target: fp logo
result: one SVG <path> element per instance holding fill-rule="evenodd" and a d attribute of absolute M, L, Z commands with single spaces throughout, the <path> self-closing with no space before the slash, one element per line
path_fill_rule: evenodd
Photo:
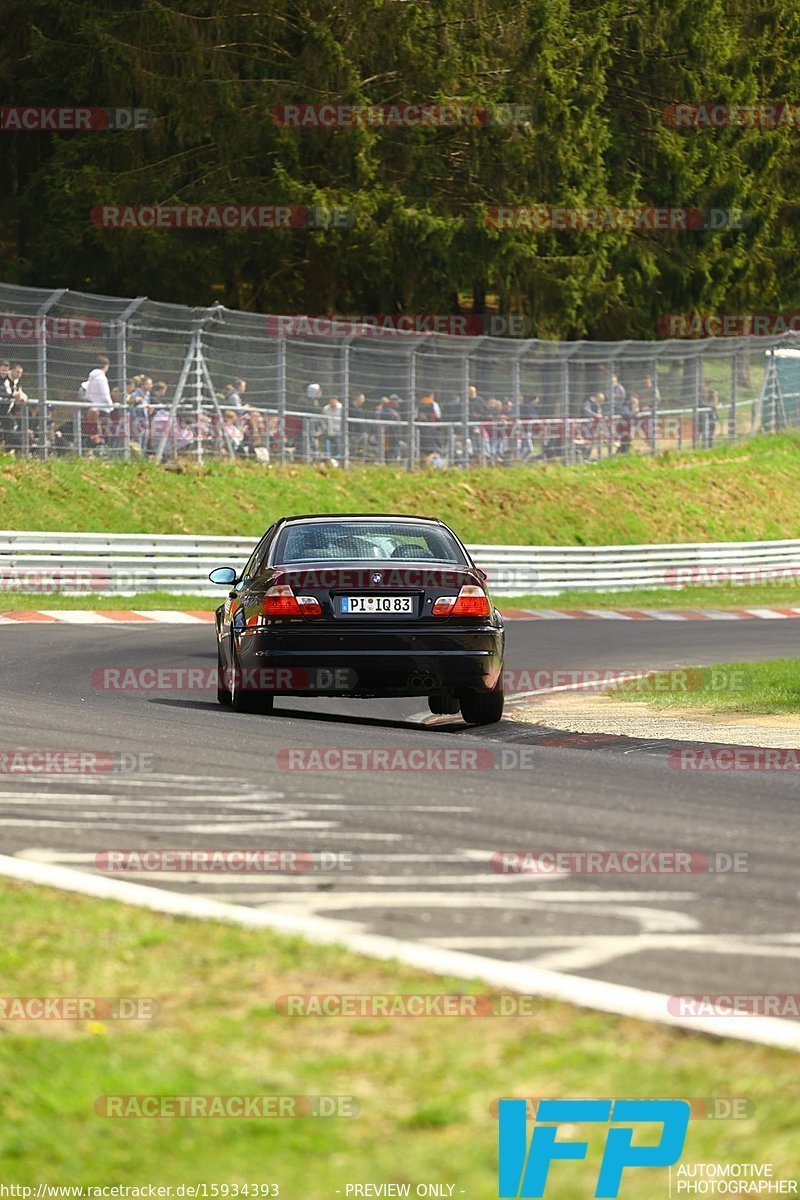
<path fill-rule="evenodd" d="M 676 1163 L 683 1149 L 690 1115 L 690 1104 L 684 1100 L 618 1100 L 612 1104 L 611 1100 L 543 1100 L 539 1102 L 529 1152 L 526 1134 L 526 1102 L 522 1100 L 499 1100 L 499 1197 L 504 1198 L 538 1198 L 543 1196 L 551 1162 L 555 1160 L 583 1160 L 589 1145 L 583 1141 L 555 1141 L 559 1124 L 588 1122 L 621 1124 L 608 1130 L 594 1196 L 598 1198 L 614 1198 L 618 1195 L 625 1167 L 666 1167 Z M 634 1146 L 632 1124 L 657 1123 L 663 1127 L 660 1140 L 656 1146 Z"/>

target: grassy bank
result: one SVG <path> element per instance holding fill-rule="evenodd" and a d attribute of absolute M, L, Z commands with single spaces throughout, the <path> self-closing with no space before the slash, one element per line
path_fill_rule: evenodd
<path fill-rule="evenodd" d="M 744 1097 L 752 1111 L 746 1120 L 692 1120 L 684 1152 L 684 1160 L 769 1161 L 779 1174 L 791 1174 L 796 1160 L 795 1135 L 800 1114 L 796 1085 L 796 1054 L 707 1038 L 546 1002 L 537 1003 L 535 1015 L 498 1017 L 341 1018 L 287 1017 L 276 1010 L 276 997 L 294 993 L 481 993 L 480 985 L 437 979 L 395 965 L 373 963 L 332 947 L 319 947 L 261 932 L 158 915 L 116 904 L 0 881 L 4 934 L 0 954 L 4 996 L 153 997 L 161 1007 L 154 1020 L 4 1021 L 0 1024 L 0 1158 L 4 1183 L 279 1183 L 281 1196 L 320 1200 L 357 1181 L 451 1181 L 468 1196 L 496 1195 L 496 1123 L 490 1108 L 498 1096 Z M 99 1095 L 331 1095 L 355 1097 L 360 1115 L 327 1119 L 110 1119 L 94 1112 Z M 599 1131 L 586 1160 L 555 1171 L 547 1192 L 557 1200 L 592 1194 L 603 1131 Z M 644 1200 L 666 1192 L 666 1172 L 630 1171 L 624 1181 L 626 1198 Z"/>
<path fill-rule="evenodd" d="M 0 456 L 0 527 L 8 529 L 259 535 L 278 514 L 324 512 L 394 512 L 441 516 L 471 543 L 512 544 L 588 544 L 785 538 L 800 536 L 800 436 L 784 435 L 698 453 L 670 454 L 654 459 L 617 458 L 583 467 L 540 466 L 408 473 L 399 469 L 358 467 L 346 472 L 328 468 L 213 462 L 203 468 L 188 462 L 178 470 L 159 468 L 150 463 L 110 463 L 99 460 L 24 461 Z"/>
<path fill-rule="evenodd" d="M 756 662 L 731 663 L 660 673 L 613 688 L 608 694 L 614 699 L 645 702 L 658 710 L 679 709 L 702 709 L 719 713 L 760 715 L 793 714 L 800 712 L 800 659 L 778 659 Z"/>

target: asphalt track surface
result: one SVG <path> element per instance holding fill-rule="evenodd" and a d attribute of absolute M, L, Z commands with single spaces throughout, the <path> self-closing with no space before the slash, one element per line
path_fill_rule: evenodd
<path fill-rule="evenodd" d="M 153 757 L 144 769 L 82 776 L 0 774 L 0 852 L 95 872 L 97 852 L 112 849 L 289 849 L 338 854 L 339 867 L 288 874 L 204 874 L 181 872 L 124 876 L 133 881 L 274 911 L 336 919 L 349 931 L 371 932 L 665 993 L 792 993 L 800 990 L 797 850 L 800 845 L 800 773 L 783 771 L 689 772 L 671 766 L 669 744 L 631 738 L 613 742 L 558 736 L 508 718 L 493 728 L 469 729 L 456 717 L 428 726 L 420 718 L 421 701 L 278 700 L 273 716 L 239 715 L 218 706 L 212 692 L 113 691 L 92 686 L 92 672 L 106 667 L 215 666 L 214 627 L 134 625 L 80 627 L 36 625 L 0 627 L 0 749 L 78 750 Z M 509 622 L 506 666 L 519 669 L 660 668 L 797 655 L 799 627 L 792 620 L 678 623 L 589 621 Z M 638 849 L 747 854 L 746 872 L 623 876 L 501 874 L 490 865 L 497 851 Z M 496 764 L 525 753 L 525 764 L 474 770 L 304 771 L 284 769 L 281 749 L 491 750 Z"/>

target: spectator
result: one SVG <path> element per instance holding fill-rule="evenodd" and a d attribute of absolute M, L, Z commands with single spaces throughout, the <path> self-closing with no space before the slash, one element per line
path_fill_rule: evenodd
<path fill-rule="evenodd" d="M 620 383 L 617 374 L 612 374 L 611 379 L 611 384 L 608 415 L 612 419 L 620 410 L 626 399 L 626 388 Z"/>
<path fill-rule="evenodd" d="M 96 454 L 101 456 L 105 451 L 105 440 L 100 411 L 97 407 L 90 407 L 84 415 L 82 435 L 84 445 L 88 447 L 90 455 Z"/>
<path fill-rule="evenodd" d="M 230 449 L 233 456 L 239 455 L 240 447 L 245 437 L 239 425 L 239 419 L 234 408 L 227 408 L 222 415 L 222 436 L 225 443 Z"/>
<path fill-rule="evenodd" d="M 354 421 L 350 436 L 350 445 L 351 457 L 366 459 L 368 455 L 369 441 L 370 436 L 369 427 L 364 424 L 365 420 L 371 419 L 366 409 L 366 395 L 362 392 L 358 392 L 353 397 L 350 403 L 349 417 Z"/>
<path fill-rule="evenodd" d="M 15 424 L 13 413 L 14 406 L 13 383 L 10 373 L 10 363 L 4 359 L 0 364 L 0 435 L 3 445 L 7 448 L 11 448 Z"/>
<path fill-rule="evenodd" d="M 486 403 L 488 418 L 480 424 L 480 435 L 483 441 L 484 452 L 490 464 L 502 462 L 507 452 L 508 446 L 509 422 L 503 410 L 503 403 L 495 397 L 490 397 Z"/>
<path fill-rule="evenodd" d="M 627 454 L 630 450 L 634 423 L 639 411 L 639 396 L 632 392 L 630 396 L 623 401 L 617 415 L 617 431 L 620 437 L 617 454 Z"/>
<path fill-rule="evenodd" d="M 461 422 L 463 415 L 463 402 L 460 394 L 456 393 L 451 393 L 448 399 L 443 402 L 442 409 L 442 419 L 449 423 Z"/>
<path fill-rule="evenodd" d="M 379 435 L 382 439 L 384 460 L 394 462 L 399 458 L 399 427 L 401 423 L 401 418 L 399 410 L 400 397 L 393 393 L 391 396 L 382 396 L 376 408 L 375 413 L 376 420 L 389 423 L 380 427 Z"/>
<path fill-rule="evenodd" d="M 242 407 L 242 399 L 240 393 L 233 384 L 229 383 L 224 386 L 223 402 L 226 407 L 238 409 Z"/>
<path fill-rule="evenodd" d="M 131 446 L 134 451 L 140 452 L 143 456 L 147 455 L 150 449 L 151 418 L 152 410 L 147 401 L 146 395 L 142 386 L 143 376 L 136 376 L 133 381 L 134 385 L 129 397 L 129 404 L 131 408 L 130 420 L 131 428 Z"/>
<path fill-rule="evenodd" d="M 325 423 L 324 427 L 326 442 L 325 456 L 334 464 L 338 466 L 338 462 L 341 452 L 341 444 L 343 417 L 343 410 L 341 402 L 338 397 L 332 396 L 322 410 Z"/>
<path fill-rule="evenodd" d="M 441 419 L 441 410 L 432 392 L 422 396 L 419 403 L 416 416 L 417 422 L 423 425 L 419 435 L 419 450 L 421 456 L 429 455 L 440 450 L 438 432 L 434 427 Z"/>
<path fill-rule="evenodd" d="M 309 408 L 313 409 L 317 408 L 322 395 L 322 391 L 321 386 L 317 383 L 310 383 L 306 390 L 306 394 L 307 404 Z"/>
<path fill-rule="evenodd" d="M 13 398 L 13 382 L 10 371 L 10 362 L 5 358 L 0 364 L 0 399 L 4 400 Z"/>
<path fill-rule="evenodd" d="M 24 403 L 28 401 L 28 396 L 25 392 L 22 387 L 21 381 L 24 370 L 23 366 L 18 363 L 13 366 L 10 375 L 14 400 Z"/>
<path fill-rule="evenodd" d="M 652 376 L 644 376 L 643 385 L 639 393 L 641 407 L 642 411 L 655 412 L 660 405 L 661 401 L 660 391 Z"/>
<path fill-rule="evenodd" d="M 262 414 L 248 403 L 244 403 L 240 418 L 240 427 L 243 433 L 243 438 L 240 448 L 241 454 L 246 457 L 254 457 L 261 461 L 269 462 L 269 453 L 266 442 L 266 423 Z"/>
<path fill-rule="evenodd" d="M 718 420 L 718 394 L 715 390 L 708 388 L 705 394 L 705 399 L 698 408 L 699 438 L 700 447 L 708 449 L 713 448 L 715 433 Z"/>
<path fill-rule="evenodd" d="M 129 389 L 128 402 L 136 404 L 147 402 L 147 395 L 143 386 L 144 380 L 144 376 L 139 374 L 132 377 L 128 385 Z"/>
<path fill-rule="evenodd" d="M 479 421 L 483 419 L 487 416 L 488 411 L 486 403 L 482 397 L 478 394 L 477 389 L 474 385 L 469 385 L 467 393 L 469 418 L 470 422 Z"/>
<path fill-rule="evenodd" d="M 82 386 L 85 391 L 86 399 L 94 409 L 109 411 L 113 408 L 107 375 L 110 364 L 108 358 L 104 356 L 99 356 L 96 361 L 96 365 Z"/>

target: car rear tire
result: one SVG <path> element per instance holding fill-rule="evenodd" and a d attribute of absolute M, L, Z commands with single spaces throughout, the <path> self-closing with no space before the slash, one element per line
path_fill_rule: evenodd
<path fill-rule="evenodd" d="M 496 689 L 491 692 L 481 693 L 468 692 L 462 694 L 460 701 L 461 714 L 464 721 L 472 725 L 487 725 L 500 721 L 503 715 L 504 699 L 504 692 L 500 689 Z"/>
<path fill-rule="evenodd" d="M 223 665 L 220 650 L 218 645 L 217 699 L 219 704 L 226 707 L 231 707 L 231 691 L 226 676 L 226 670 Z"/>
<path fill-rule="evenodd" d="M 431 712 L 436 715 L 447 715 L 458 714 L 460 705 L 458 698 L 451 693 L 444 693 L 440 692 L 429 695 L 428 702 Z"/>
<path fill-rule="evenodd" d="M 238 713 L 263 714 L 270 713 L 273 709 L 274 696 L 270 693 L 242 688 L 242 671 L 234 648 L 232 650 L 232 665 L 230 673 L 229 688 L 230 703 L 233 710 Z"/>

